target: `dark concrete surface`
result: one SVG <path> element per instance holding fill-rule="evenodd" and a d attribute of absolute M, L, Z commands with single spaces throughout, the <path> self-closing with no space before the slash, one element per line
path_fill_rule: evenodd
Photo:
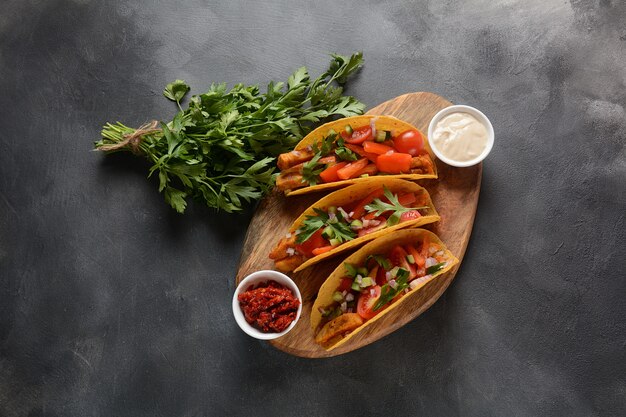
<path fill-rule="evenodd" d="M 0 15 L 0 416 L 205 416 L 244 415 L 609 416 L 626 415 L 626 258 L 624 226 L 626 207 L 626 2 L 614 0 L 403 1 L 399 2 L 226 1 L 219 2 L 3 0 Z M 495 147 L 485 165 L 481 198 L 468 253 L 454 284 L 427 313 L 383 340 L 353 353 L 326 360 L 307 360 L 290 356 L 243 335 L 231 317 L 230 300 L 238 257 L 250 213 L 232 217 L 193 204 L 185 216 L 173 214 L 146 175 L 146 165 L 132 156 L 105 157 L 90 150 L 103 122 L 121 120 L 134 126 L 152 118 L 169 119 L 176 109 L 160 95 L 165 83 L 184 78 L 200 93 L 213 81 L 260 83 L 283 79 L 303 63 L 316 75 L 327 66 L 329 52 L 349 53 L 363 49 L 367 65 L 348 90 L 370 106 L 406 92 L 431 90 L 455 102 L 477 106 L 491 118 L 497 135 Z"/>

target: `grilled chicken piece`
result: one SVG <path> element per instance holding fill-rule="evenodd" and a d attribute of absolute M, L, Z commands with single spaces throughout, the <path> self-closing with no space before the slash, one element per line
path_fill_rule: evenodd
<path fill-rule="evenodd" d="M 277 164 L 278 168 L 282 171 L 293 166 L 311 159 L 315 153 L 310 149 L 305 149 L 301 150 L 296 150 L 278 155 Z"/>
<path fill-rule="evenodd" d="M 377 174 L 378 173 L 378 169 L 375 164 L 370 163 L 364 168 L 360 171 L 358 176 L 360 176 L 366 174 L 370 176 L 373 176 Z"/>
<path fill-rule="evenodd" d="M 315 341 L 322 346 L 327 346 L 332 345 L 347 333 L 352 331 L 362 325 L 364 322 L 361 316 L 356 313 L 345 313 L 326 323 L 315 337 Z"/>
<path fill-rule="evenodd" d="M 279 190 L 283 191 L 290 190 L 303 187 L 307 185 L 307 183 L 303 181 L 303 176 L 297 173 L 294 173 L 283 176 L 284 175 L 279 175 L 276 180 L 276 186 Z"/>
<path fill-rule="evenodd" d="M 304 163 L 300 163 L 287 169 L 279 174 L 276 180 L 276 185 L 279 190 L 284 191 L 304 187 L 308 185 L 306 182 L 303 182 L 303 178 L 301 174 Z M 319 159 L 318 164 L 322 165 L 325 164 L 335 164 L 337 161 L 335 156 L 329 156 Z"/>
<path fill-rule="evenodd" d="M 275 260 L 284 258 L 290 256 L 287 252 L 286 252 L 288 248 L 295 248 L 296 242 L 296 237 L 297 236 L 293 235 L 287 239 L 286 237 L 282 238 L 273 250 L 269 253 L 269 258 Z"/>
<path fill-rule="evenodd" d="M 434 172 L 432 162 L 428 155 L 424 154 L 425 155 L 420 155 L 412 158 L 410 167 L 411 169 L 411 173 L 429 173 Z"/>

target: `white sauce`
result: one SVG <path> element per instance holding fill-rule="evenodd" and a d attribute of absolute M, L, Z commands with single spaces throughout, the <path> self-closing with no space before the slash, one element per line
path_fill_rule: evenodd
<path fill-rule="evenodd" d="M 455 161 L 464 162 L 474 159 L 480 155 L 487 146 L 488 134 L 486 127 L 472 115 L 462 112 L 448 114 L 436 124 L 431 140 L 441 153 L 448 158 Z"/>

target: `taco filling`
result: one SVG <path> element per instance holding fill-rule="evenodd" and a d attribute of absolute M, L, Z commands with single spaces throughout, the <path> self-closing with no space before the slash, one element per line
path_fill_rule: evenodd
<path fill-rule="evenodd" d="M 321 318 L 317 327 L 316 342 L 326 348 L 331 347 L 352 332 L 372 319 L 408 294 L 412 290 L 422 286 L 446 267 L 457 261 L 440 243 L 431 241 L 428 233 L 424 233 L 421 239 L 415 243 L 396 245 L 383 253 L 370 254 L 362 264 L 343 263 L 344 273 L 332 294 L 332 299 L 326 300 L 327 304 L 318 307 Z"/>
<path fill-rule="evenodd" d="M 348 118 L 338 133 L 335 129 L 329 129 L 327 134 L 318 141 L 303 148 L 279 155 L 277 165 L 281 171 L 276 181 L 277 188 L 282 191 L 289 191 L 306 187 L 383 174 L 427 175 L 436 177 L 436 172 L 430 155 L 425 147 L 425 137 L 416 129 L 405 130 L 394 136 L 391 130 L 376 129 L 375 118 L 367 125 L 353 129 Z M 339 127 L 335 121 L 334 126 Z"/>
<path fill-rule="evenodd" d="M 297 229 L 283 237 L 272 251 L 269 256 L 275 263 L 276 268 L 285 272 L 293 271 L 308 260 L 329 252 L 346 243 L 392 227 L 404 222 L 416 220 L 428 215 L 433 219 L 424 218 L 424 223 L 438 220 L 427 192 L 420 187 L 415 191 L 404 191 L 392 192 L 385 185 L 376 187 L 362 199 L 350 202 L 341 206 L 330 206 L 325 208 L 313 207 L 314 215 L 307 215 Z M 394 180 L 400 182 L 407 183 L 401 180 Z"/>

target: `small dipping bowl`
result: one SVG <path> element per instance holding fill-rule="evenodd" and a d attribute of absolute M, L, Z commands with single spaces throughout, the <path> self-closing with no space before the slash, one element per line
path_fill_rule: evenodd
<path fill-rule="evenodd" d="M 282 336 L 289 332 L 296 324 L 300 317 L 302 309 L 302 296 L 297 286 L 291 278 L 284 274 L 273 270 L 260 270 L 249 275 L 240 282 L 235 291 L 232 302 L 233 313 L 236 321 L 239 326 L 246 334 L 257 339 L 264 340 L 271 340 Z M 295 320 L 291 323 L 287 329 L 279 333 L 265 333 L 254 327 L 246 321 L 238 299 L 239 294 L 246 291 L 249 287 L 257 285 L 269 281 L 274 281 L 289 289 L 300 302 L 297 312 Z"/>
<path fill-rule="evenodd" d="M 428 129 L 429 145 L 436 156 L 443 162 L 449 165 L 457 167 L 467 167 L 475 165 L 479 163 L 485 159 L 493 148 L 494 140 L 494 132 L 492 124 L 486 116 L 479 110 L 470 106 L 462 105 L 454 105 L 443 109 L 436 114 L 431 120 Z M 446 156 L 438 149 L 436 144 L 432 140 L 437 123 L 452 113 L 466 113 L 472 116 L 485 126 L 488 135 L 485 147 L 480 155 L 473 159 L 466 161 L 457 161 Z"/>

